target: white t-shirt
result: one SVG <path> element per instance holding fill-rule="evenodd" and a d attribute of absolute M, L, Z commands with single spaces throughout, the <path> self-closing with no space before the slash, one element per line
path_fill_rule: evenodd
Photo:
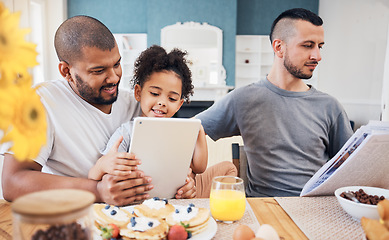
<path fill-rule="evenodd" d="M 38 92 L 45 107 L 47 112 L 48 126 L 47 132 L 48 136 L 46 146 L 42 148 L 40 153 L 35 161 L 43 167 L 41 171 L 58 175 L 86 178 L 90 169 L 97 161 L 111 136 L 118 127 L 123 123 L 139 115 L 140 111 L 140 107 L 138 103 L 135 99 L 132 92 L 120 89 L 117 101 L 112 105 L 111 114 L 106 114 L 88 103 L 76 94 L 65 80 L 59 80 L 41 83 Z"/>

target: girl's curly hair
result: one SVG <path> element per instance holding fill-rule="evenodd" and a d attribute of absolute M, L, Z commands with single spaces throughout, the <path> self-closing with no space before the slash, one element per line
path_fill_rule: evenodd
<path fill-rule="evenodd" d="M 185 57 L 188 53 L 175 48 L 169 53 L 166 52 L 164 48 L 156 45 L 153 45 L 141 53 L 135 62 L 134 67 L 134 75 L 131 82 L 133 89 L 137 83 L 143 88 L 144 83 L 148 80 L 151 74 L 155 72 L 170 71 L 174 72 L 178 75 L 182 82 L 182 93 L 181 98 L 188 102 L 189 102 L 189 97 L 193 95 L 193 90 L 194 86 L 192 85 L 191 72 L 187 65 L 187 61 Z"/>

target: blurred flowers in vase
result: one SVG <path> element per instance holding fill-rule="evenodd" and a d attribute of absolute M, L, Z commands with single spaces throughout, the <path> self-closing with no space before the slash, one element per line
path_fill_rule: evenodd
<path fill-rule="evenodd" d="M 20 161 L 24 161 L 34 159 L 38 154 L 41 148 L 46 142 L 46 113 L 35 88 L 32 88 L 32 78 L 28 70 L 38 64 L 36 58 L 38 54 L 35 49 L 37 45 L 24 40 L 25 36 L 30 30 L 19 28 L 20 13 L 11 13 L 0 1 L 0 144 L 7 142 L 11 143 L 9 151 L 13 153 L 15 158 Z"/>

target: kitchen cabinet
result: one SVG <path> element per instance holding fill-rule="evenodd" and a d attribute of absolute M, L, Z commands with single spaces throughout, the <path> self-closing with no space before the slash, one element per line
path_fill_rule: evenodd
<path fill-rule="evenodd" d="M 268 35 L 236 35 L 236 57 L 235 86 L 236 88 L 244 86 L 254 82 L 256 82 L 265 77 L 269 72 L 271 68 L 273 60 L 273 52 Z"/>
<path fill-rule="evenodd" d="M 190 22 L 183 23 L 179 22 L 175 24 L 167 26 L 161 29 L 161 46 L 165 48 L 168 52 L 174 48 L 178 48 L 188 53 L 187 58 L 189 67 L 192 73 L 192 79 L 194 87 L 194 94 L 191 98 L 191 100 L 198 101 L 216 101 L 225 95 L 232 87 L 226 85 L 226 72 L 223 66 L 222 60 L 223 52 L 223 37 L 222 30 L 219 28 L 206 23 Z"/>

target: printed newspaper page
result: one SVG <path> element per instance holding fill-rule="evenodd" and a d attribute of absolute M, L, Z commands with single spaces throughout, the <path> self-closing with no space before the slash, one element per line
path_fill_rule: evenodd
<path fill-rule="evenodd" d="M 389 164 L 387 163 L 389 154 L 389 122 L 385 122 L 373 121 L 357 130 L 351 138 L 346 143 L 339 152 L 318 171 L 305 185 L 300 195 L 301 196 L 333 195 L 334 191 L 339 187 L 355 185 L 362 185 L 389 188 Z"/>

